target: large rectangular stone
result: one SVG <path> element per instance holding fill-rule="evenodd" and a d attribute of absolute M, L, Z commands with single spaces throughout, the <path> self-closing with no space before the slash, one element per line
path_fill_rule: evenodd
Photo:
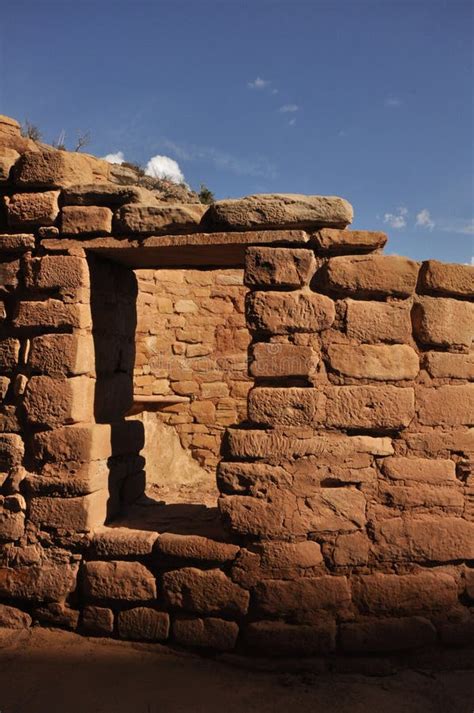
<path fill-rule="evenodd" d="M 474 266 L 457 264 L 444 263 L 434 260 L 429 260 L 422 263 L 420 274 L 420 286 L 423 292 L 445 294 L 466 297 L 474 297 Z"/>
<path fill-rule="evenodd" d="M 79 206 L 63 206 L 61 213 L 61 234 L 86 236 L 91 235 L 109 235 L 112 230 L 112 220 L 113 214 L 109 207 L 95 206 Z"/>
<path fill-rule="evenodd" d="M 25 283 L 27 288 L 33 290 L 37 289 L 74 291 L 81 287 L 89 288 L 90 284 L 88 265 L 86 259 L 81 257 L 61 255 L 47 255 L 40 258 L 36 258 L 26 261 L 25 266 Z"/>
<path fill-rule="evenodd" d="M 173 626 L 173 639 L 179 644 L 190 647 L 202 647 L 208 649 L 214 649 L 220 651 L 226 651 L 234 649 L 237 639 L 239 631 L 239 627 L 236 623 L 213 617 L 208 617 L 204 618 L 183 618 L 175 619 Z"/>
<path fill-rule="evenodd" d="M 189 567 L 165 572 L 163 576 L 163 587 L 165 599 L 168 605 L 176 609 L 202 614 L 221 615 L 245 615 L 248 609 L 249 601 L 249 593 L 231 580 L 220 569 L 204 570 Z"/>
<path fill-rule="evenodd" d="M 107 488 L 83 496 L 68 498 L 40 497 L 31 499 L 29 503 L 29 520 L 39 527 L 56 528 L 78 532 L 90 531 L 99 525 L 103 525 L 107 517 L 107 505 L 109 498 L 109 492 Z"/>
<path fill-rule="evenodd" d="M 11 338 L 0 338 L 0 372 L 4 372 L 8 373 L 16 369 L 18 362 L 20 350 L 20 344 L 19 340 Z"/>
<path fill-rule="evenodd" d="M 0 234 L 0 253 L 22 253 L 33 250 L 35 247 L 35 238 L 34 234 L 23 234 Z"/>
<path fill-rule="evenodd" d="M 413 574 L 376 574 L 354 577 L 351 583 L 354 602 L 360 611 L 375 615 L 379 614 L 392 615 L 421 613 L 426 611 L 441 610 L 448 611 L 458 605 L 458 586 L 454 577 L 445 572 L 435 571 L 426 571 Z"/>
<path fill-rule="evenodd" d="M 389 457 L 384 459 L 382 467 L 384 474 L 392 480 L 401 481 L 425 483 L 450 484 L 457 483 L 455 462 L 451 460 L 436 458 L 431 459 L 425 458 Z"/>
<path fill-rule="evenodd" d="M 316 262 L 314 254 L 311 250 L 290 248 L 260 247 L 249 247 L 246 252 L 244 282 L 251 287 L 275 287 L 298 288 L 308 283 L 316 268 Z"/>
<path fill-rule="evenodd" d="M 158 203 L 153 205 L 133 204 L 124 205 L 118 209 L 114 222 L 114 231 L 125 233 L 129 232 L 148 233 L 162 233 L 175 231 L 182 232 L 187 230 L 198 229 L 202 219 L 208 208 L 202 204 L 186 204 Z"/>
<path fill-rule="evenodd" d="M 345 376 L 383 381 L 408 380 L 415 379 L 419 371 L 419 359 L 417 353 L 408 345 L 361 345 L 331 344 L 328 348 L 329 363 L 333 370 Z"/>
<path fill-rule="evenodd" d="M 342 254 L 365 253 L 374 251 L 383 248 L 387 241 L 387 235 L 383 232 L 375 231 L 346 230 L 327 228 L 323 228 L 311 236 L 311 242 L 314 242 L 318 249 L 318 253 L 329 254 Z"/>
<path fill-rule="evenodd" d="M 427 352 L 424 356 L 424 366 L 433 378 L 438 378 L 461 379 L 474 380 L 474 351 L 467 354 L 461 353 L 437 352 Z"/>
<path fill-rule="evenodd" d="M 464 385 L 445 385 L 437 388 L 421 387 L 416 388 L 416 408 L 419 420 L 423 425 L 447 426 L 474 425 L 474 384 L 466 384 Z"/>
<path fill-rule="evenodd" d="M 15 185 L 31 187 L 62 187 L 84 183 L 88 184 L 107 181 L 110 173 L 110 164 L 95 157 L 75 152 L 56 150 L 49 147 L 45 150 L 24 152 L 16 164 L 13 171 Z"/>
<path fill-rule="evenodd" d="M 94 343 L 92 335 L 88 336 L 75 334 L 50 334 L 34 337 L 31 341 L 31 345 L 28 357 L 28 365 L 33 373 L 40 373 L 55 377 L 62 376 L 74 376 L 94 372 L 95 362 Z"/>
<path fill-rule="evenodd" d="M 59 191 L 47 191 L 39 193 L 20 193 L 5 198 L 7 213 L 7 219 L 9 227 L 20 228 L 29 228 L 39 226 L 45 226 L 53 224 L 59 212 L 58 199 L 59 195 Z"/>
<path fill-rule="evenodd" d="M 272 426 L 274 425 L 293 426 L 321 424 L 325 421 L 325 405 L 326 399 L 324 394 L 320 389 L 293 387 L 288 388 L 254 387 L 248 394 L 248 416 L 251 421 L 259 424 Z"/>
<path fill-rule="evenodd" d="M 339 256 L 329 259 L 319 279 L 326 288 L 341 294 L 356 294 L 361 297 L 366 296 L 383 297 L 387 295 L 402 297 L 408 297 L 414 293 L 417 280 L 419 266 L 416 261 L 400 256 L 371 255 L 363 256 Z"/>
<path fill-rule="evenodd" d="M 23 565 L 12 567 L 0 567 L 0 597 L 10 599 L 17 599 L 29 601 L 62 601 L 75 590 L 78 567 L 77 563 L 72 564 L 68 562 L 57 562 L 46 560 L 39 564 Z"/>
<path fill-rule="evenodd" d="M 307 377 L 315 371 L 320 359 L 319 355 L 310 346 L 301 346 L 292 344 L 270 343 L 259 342 L 252 345 L 250 351 L 251 360 L 249 368 L 249 374 L 254 377 L 261 378 L 276 378 L 296 376 Z"/>
<path fill-rule="evenodd" d="M 381 386 L 347 386 L 333 387 L 326 390 L 328 400 L 326 405 L 327 417 L 327 424 L 335 427 L 346 428 L 376 430 L 386 430 L 401 429 L 407 427 L 415 415 L 414 390 L 410 388 L 401 388 L 389 385 Z"/>
<path fill-rule="evenodd" d="M 308 291 L 280 292 L 258 292 L 250 293 L 247 297 L 247 323 L 250 329 L 276 334 L 284 334 L 298 332 L 317 332 L 328 328 L 333 324 L 335 317 L 335 309 L 334 302 L 326 296 L 312 292 Z"/>
<path fill-rule="evenodd" d="M 34 376 L 29 379 L 23 403 L 28 422 L 37 426 L 51 427 L 93 420 L 94 408 L 95 380 L 87 376 L 79 376 L 68 379 L 57 379 L 47 376 Z"/>
<path fill-rule="evenodd" d="M 25 328 L 36 329 L 59 328 L 77 328 L 86 329 L 92 327 L 91 313 L 90 306 L 86 304 L 66 304 L 59 300 L 55 299 L 48 299 L 44 301 L 23 301 L 18 303 L 13 322 L 14 327 L 21 329 Z"/>
<path fill-rule="evenodd" d="M 474 337 L 474 304 L 464 301 L 439 297 L 424 297 L 418 299 L 414 305 L 412 314 L 414 335 L 417 340 L 424 345 L 447 347 L 455 346 L 470 347 Z"/>
<path fill-rule="evenodd" d="M 82 587 L 84 595 L 87 599 L 100 600 L 131 601 L 146 601 L 156 599 L 157 593 L 156 580 L 152 573 L 141 563 L 132 561 L 114 561 L 108 562 L 90 561 L 84 563 L 82 571 Z"/>
<path fill-rule="evenodd" d="M 253 593 L 255 605 L 259 613 L 273 617 L 290 617 L 294 620 L 299 621 L 309 612 L 324 611 L 338 612 L 348 608 L 351 602 L 351 595 L 346 576 L 322 576 L 320 577 L 307 577 L 297 578 L 289 581 L 277 580 L 265 580 L 257 583 Z"/>

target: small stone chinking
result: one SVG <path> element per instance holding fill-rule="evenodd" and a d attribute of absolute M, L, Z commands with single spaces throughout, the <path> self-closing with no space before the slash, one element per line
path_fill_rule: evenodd
<path fill-rule="evenodd" d="M 470 464 L 474 448 L 473 267 L 429 261 L 422 262 L 383 253 L 385 233 L 349 230 L 353 209 L 343 198 L 274 194 L 202 205 L 189 193 L 171 196 L 136 183 L 126 170 L 87 155 L 57 150 L 23 137 L 15 120 L 0 116 L 0 544 L 0 627 L 21 628 L 37 623 L 86 633 L 253 656 L 318 657 L 327 664 L 370 659 L 374 671 L 383 657 L 417 657 L 447 648 L 467 660 L 474 647 L 474 481 Z M 163 410 L 163 417 L 195 459 L 217 477 L 220 535 L 160 533 L 136 527 L 113 527 L 114 516 L 143 493 L 143 427 L 128 414 L 134 393 L 187 396 L 187 402 Z M 149 369 L 150 338 L 159 345 L 161 336 L 170 354 L 187 356 L 187 369 Z M 224 354 L 225 364 L 203 374 L 191 360 Z M 160 250 L 176 257 L 167 279 L 157 280 Z M 200 265 L 187 272 L 189 255 L 202 256 Z"/>

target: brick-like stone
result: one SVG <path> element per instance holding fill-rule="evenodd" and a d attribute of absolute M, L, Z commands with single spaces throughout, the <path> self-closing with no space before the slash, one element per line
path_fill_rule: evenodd
<path fill-rule="evenodd" d="M 349 377 L 370 379 L 382 381 L 407 380 L 415 379 L 419 371 L 419 359 L 417 353 L 408 345 L 358 345 L 331 344 L 328 349 L 329 364 L 333 370 Z"/>
<path fill-rule="evenodd" d="M 217 541 L 205 537 L 194 535 L 183 535 L 168 533 L 164 533 L 155 541 L 154 551 L 159 560 L 186 561 L 206 562 L 225 563 L 233 560 L 239 551 L 239 547 L 235 545 Z"/>
<path fill-rule="evenodd" d="M 470 347 L 474 336 L 474 304 L 449 298 L 424 297 L 418 299 L 413 308 L 412 315 L 414 337 L 423 345 L 447 347 L 457 346 Z"/>
<path fill-rule="evenodd" d="M 65 304 L 61 301 L 56 299 L 48 299 L 44 301 L 23 301 L 18 303 L 14 317 L 13 323 L 14 327 L 22 329 L 25 328 L 37 329 L 58 328 L 88 328 L 92 326 L 90 307 L 84 304 Z"/>
<path fill-rule="evenodd" d="M 249 392 L 248 401 L 248 418 L 255 423 L 266 425 L 281 425 L 292 426 L 322 424 L 325 418 L 325 405 L 326 401 L 324 393 L 319 389 L 293 387 L 287 388 L 255 387 Z"/>
<path fill-rule="evenodd" d="M 20 155 L 15 149 L 4 146 L 0 146 L 0 183 L 4 183 L 8 181 L 11 169 L 14 165 L 20 156 Z"/>
<path fill-rule="evenodd" d="M 78 566 L 74 564 L 46 561 L 39 564 L 23 565 L 12 567 L 0 567 L 0 596 L 9 599 L 16 599 L 28 601 L 60 601 L 66 597 L 75 590 Z"/>
<path fill-rule="evenodd" d="M 106 607 L 86 606 L 82 612 L 82 629 L 85 634 L 93 636 L 108 636 L 112 635 L 114 627 L 114 615 L 112 610 Z"/>
<path fill-rule="evenodd" d="M 308 523 L 308 530 L 313 533 L 330 532 L 346 532 L 359 529 L 366 524 L 366 500 L 363 493 L 353 487 L 344 487 L 334 488 L 321 488 L 306 498 L 306 504 L 309 509 L 306 519 Z"/>
<path fill-rule="evenodd" d="M 59 191 L 47 191 L 40 193 L 23 193 L 15 194 L 9 198 L 5 198 L 7 213 L 7 217 L 8 225 L 13 228 L 23 228 L 53 225 L 59 213 L 58 199 L 59 195 Z"/>
<path fill-rule="evenodd" d="M 71 206 L 67 205 L 62 208 L 61 215 L 61 233 L 68 235 L 109 235 L 112 231 L 112 220 L 113 214 L 109 207 L 93 206 Z"/>
<path fill-rule="evenodd" d="M 290 624 L 280 621 L 258 621 L 250 623 L 246 628 L 244 638 L 246 645 L 255 652 L 268 656 L 306 656 L 326 654 L 334 652 L 336 644 L 336 624 L 332 621 L 325 621 L 312 625 L 298 625 Z"/>
<path fill-rule="evenodd" d="M 95 362 L 94 342 L 92 336 L 86 336 L 74 334 L 49 334 L 35 337 L 31 340 L 30 350 L 28 356 L 28 365 L 33 373 L 38 373 L 54 377 L 69 376 L 75 376 L 94 372 Z"/>
<path fill-rule="evenodd" d="M 474 522 L 469 522 L 461 518 L 446 516 L 425 515 L 414 518 L 405 518 L 399 517 L 374 523 L 375 535 L 378 555 L 382 560 L 395 561 L 422 562 L 445 562 L 468 559 L 474 559 Z"/>
<path fill-rule="evenodd" d="M 434 260 L 429 260 L 422 263 L 420 274 L 420 286 L 423 292 L 435 293 L 466 297 L 474 297 L 474 266 L 456 264 L 444 263 Z"/>
<path fill-rule="evenodd" d="M 117 206 L 129 203 L 137 203 L 142 202 L 144 198 L 154 198 L 154 194 L 147 190 L 138 186 L 128 185 L 120 185 L 113 183 L 95 183 L 87 185 L 76 185 L 67 187 L 62 193 L 63 202 L 65 206 Z"/>
<path fill-rule="evenodd" d="M 82 584 L 84 596 L 88 599 L 102 600 L 145 601 L 156 599 L 157 593 L 155 576 L 140 562 L 118 561 L 105 562 L 95 561 L 84 562 L 82 576 Z"/>
<path fill-rule="evenodd" d="M 424 356 L 424 366 L 433 378 L 438 378 L 461 379 L 474 380 L 474 351 L 468 354 L 460 353 L 436 352 L 427 352 Z"/>
<path fill-rule="evenodd" d="M 11 606 L 0 604 L 0 628 L 21 629 L 30 627 L 32 623 L 31 616 L 25 612 Z"/>
<path fill-rule="evenodd" d="M 387 241 L 387 236 L 385 232 L 377 231 L 342 230 L 338 229 L 324 228 L 312 235 L 311 240 L 317 247 L 318 253 L 329 254 L 342 254 L 365 253 L 374 251 L 383 248 Z"/>
<path fill-rule="evenodd" d="M 434 571 L 427 571 L 407 575 L 397 574 L 383 574 L 379 573 L 357 577 L 352 580 L 352 594 L 354 602 L 360 611 L 375 615 L 399 615 L 421 613 L 438 610 L 447 612 L 458 604 L 458 590 L 456 580 L 447 573 Z"/>
<path fill-rule="evenodd" d="M 282 579 L 293 578 L 296 573 L 311 570 L 318 567 L 323 564 L 323 560 L 320 543 L 310 540 L 293 543 L 287 542 L 265 542 L 261 543 L 258 549 L 260 556 L 261 568 L 266 571 L 277 574 Z"/>
<path fill-rule="evenodd" d="M 430 511 L 441 510 L 447 513 L 457 515 L 462 515 L 464 510 L 465 500 L 461 487 L 448 487 L 428 485 L 424 484 L 410 483 L 410 485 L 382 485 L 379 489 L 379 497 L 391 507 L 397 507 L 407 511 L 411 509 Z"/>
<path fill-rule="evenodd" d="M 308 283 L 316 268 L 316 260 L 313 252 L 305 249 L 298 249 L 266 247 L 249 247 L 246 252 L 245 273 L 245 284 L 251 287 L 274 287 L 298 288 Z"/>
<path fill-rule="evenodd" d="M 11 338 L 2 338 L 0 341 L 0 371 L 9 373 L 17 368 L 20 350 L 20 344 L 19 340 Z"/>
<path fill-rule="evenodd" d="M 339 535 L 336 540 L 333 555 L 334 564 L 338 566 L 354 566 L 367 564 L 370 550 L 370 541 L 365 533 L 361 532 L 352 532 L 354 533 L 343 534 Z"/>
<path fill-rule="evenodd" d="M 383 471 L 386 476 L 392 480 L 423 483 L 448 484 L 457 483 L 456 474 L 456 469 L 454 461 L 446 459 L 437 459 L 397 457 L 388 457 L 383 460 Z"/>
<path fill-rule="evenodd" d="M 20 234 L 9 235 L 11 234 L 0 234 L 0 253 L 24 253 L 33 250 L 35 246 L 35 238 L 34 234 Z"/>
<path fill-rule="evenodd" d="M 392 296 L 405 297 L 412 295 L 415 290 L 419 266 L 416 261 L 398 256 L 373 255 L 361 256 L 339 256 L 330 259 L 321 275 L 320 280 L 325 287 L 340 294 L 356 294 L 360 296 L 367 296 L 382 297 L 388 295 Z"/>
<path fill-rule="evenodd" d="M 201 204 L 184 204 L 158 203 L 153 205 L 133 204 L 124 205 L 118 209 L 114 223 L 114 231 L 125 233 L 129 232 L 148 233 L 160 233 L 172 231 L 197 230 L 208 207 Z"/>
<path fill-rule="evenodd" d="M 20 435 L 7 433 L 0 433 L 0 473 L 21 465 L 24 454 L 24 442 Z"/>
<path fill-rule="evenodd" d="M 184 568 L 179 570 L 167 571 L 163 576 L 163 585 L 165 600 L 173 608 L 200 614 L 229 615 L 245 615 L 248 609 L 249 599 L 249 593 L 234 583 L 220 570 L 201 570 L 194 568 Z"/>
<path fill-rule="evenodd" d="M 144 530 L 137 530 L 125 527 L 102 527 L 95 530 L 91 543 L 91 549 L 95 556 L 109 558 L 134 557 L 145 556 L 151 554 L 154 545 L 158 537 L 158 533 Z"/>
<path fill-rule="evenodd" d="M 25 529 L 25 503 L 21 495 L 4 496 L 0 495 L 0 542 L 10 542 L 18 540 L 24 535 Z"/>
<path fill-rule="evenodd" d="M 247 320 L 249 328 L 275 334 L 284 334 L 298 332 L 316 332 L 328 328 L 333 324 L 335 316 L 335 309 L 333 301 L 326 296 L 309 291 L 296 291 L 288 293 L 278 292 L 260 292 L 249 293 L 247 301 Z"/>
<path fill-rule="evenodd" d="M 18 286 L 18 280 L 20 269 L 20 264 L 19 260 L 13 259 L 3 259 L 0 264 L 0 293 L 4 292 L 8 293 L 14 291 Z"/>
<path fill-rule="evenodd" d="M 415 415 L 414 392 L 412 388 L 401 388 L 389 385 L 382 385 L 378 386 L 347 386 L 335 387 L 327 389 L 327 401 L 326 408 L 328 425 L 343 428 L 361 428 L 374 430 L 383 429 L 399 429 L 407 427 Z"/>
<path fill-rule="evenodd" d="M 25 277 L 25 283 L 27 288 L 33 290 L 37 289 L 41 290 L 45 289 L 50 290 L 65 290 L 71 292 L 83 287 L 88 288 L 90 283 L 89 278 L 89 272 L 86 259 L 80 257 L 68 256 L 47 255 L 41 258 L 34 258 L 26 262 Z"/>
<path fill-rule="evenodd" d="M 420 387 L 416 389 L 416 408 L 419 420 L 423 425 L 446 426 L 474 425 L 474 384 L 466 384 L 464 385 L 447 385 L 434 388 Z"/>
<path fill-rule="evenodd" d="M 30 187 L 64 187 L 80 184 L 89 184 L 108 181 L 110 173 L 110 164 L 95 157 L 80 153 L 49 149 L 48 150 L 30 151 L 24 152 L 15 165 L 13 172 L 13 178 L 16 185 Z"/>
<path fill-rule="evenodd" d="M 259 613 L 273 617 L 292 617 L 301 620 L 308 612 L 325 611 L 342 611 L 350 605 L 351 599 L 350 591 L 346 577 L 340 576 L 324 576 L 316 578 L 305 577 L 292 580 L 294 581 L 265 580 L 258 583 L 254 591 L 254 601 Z"/>
<path fill-rule="evenodd" d="M 434 644 L 436 640 L 436 632 L 434 626 L 424 617 L 401 617 L 376 620 L 369 620 L 358 622 L 342 624 L 340 628 L 340 636 L 342 651 L 349 653 L 374 653 L 406 650 L 420 648 Z"/>
<path fill-rule="evenodd" d="M 120 638 L 124 639 L 141 641 L 164 641 L 168 638 L 170 625 L 168 614 L 148 607 L 137 607 L 132 609 L 121 611 L 118 616 L 118 633 Z"/>
<path fill-rule="evenodd" d="M 237 623 L 217 618 L 210 617 L 205 619 L 199 618 L 181 618 L 174 621 L 172 629 L 174 641 L 184 646 L 213 649 L 219 651 L 229 651 L 235 648 L 239 630 Z"/>
<path fill-rule="evenodd" d="M 314 372 L 319 362 L 319 355 L 315 353 L 311 347 L 290 344 L 272 343 L 260 343 L 253 344 L 250 350 L 251 360 L 249 370 L 250 376 L 262 378 L 275 378 L 291 376 L 298 376 L 307 377 Z"/>
<path fill-rule="evenodd" d="M 27 418 L 30 423 L 41 426 L 52 427 L 80 422 L 93 420 L 94 408 L 95 381 L 87 376 L 79 376 L 68 379 L 57 379 L 47 376 L 34 376 L 29 379 L 24 400 L 24 406 Z"/>
<path fill-rule="evenodd" d="M 98 526 L 103 525 L 107 517 L 109 496 L 108 489 L 104 489 L 81 496 L 65 498 L 40 496 L 32 498 L 29 504 L 29 520 L 40 527 L 58 528 L 70 531 L 89 531 Z"/>

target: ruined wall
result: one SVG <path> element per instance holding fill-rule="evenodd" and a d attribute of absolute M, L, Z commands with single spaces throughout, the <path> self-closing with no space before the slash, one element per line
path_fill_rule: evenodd
<path fill-rule="evenodd" d="M 27 143 L 12 120 L 0 117 L 1 216 L 0 429 L 0 626 L 21 627 L 37 622 L 103 635 L 249 654 L 321 657 L 321 667 L 353 667 L 355 655 L 373 655 L 367 670 L 380 671 L 380 656 L 429 655 L 441 645 L 458 650 L 463 661 L 474 644 L 472 605 L 474 600 L 473 437 L 473 268 L 383 255 L 385 234 L 346 229 L 353 217 L 349 203 L 336 197 L 280 195 L 258 196 L 206 205 L 169 203 L 140 188 L 115 184 L 103 161 Z M 248 364 L 251 383 L 246 412 L 241 402 L 228 421 L 217 476 L 222 530 L 212 536 L 166 532 L 126 521 L 129 505 L 141 499 L 145 489 L 144 428 L 141 415 L 127 416 L 149 389 L 169 378 L 170 396 L 177 397 L 176 384 L 188 381 L 189 402 L 155 405 L 156 417 L 175 430 L 183 415 L 197 425 L 212 401 L 216 416 L 226 398 L 243 398 L 248 382 L 226 367 L 217 380 L 152 371 L 143 356 L 151 341 L 162 335 L 168 355 L 179 344 L 200 344 L 177 339 L 184 314 L 197 316 L 216 331 L 199 342 L 220 354 L 219 329 L 226 330 L 225 308 L 237 322 L 229 332 Z M 246 327 L 253 338 L 247 354 L 241 302 L 244 288 L 219 282 L 244 270 Z M 218 284 L 228 292 L 218 312 L 204 310 Z M 196 303 L 198 311 L 179 312 L 179 301 Z M 172 265 L 173 279 L 165 284 L 162 265 Z M 220 384 L 222 395 L 204 390 L 204 384 Z M 204 423 L 213 439 L 212 459 L 218 426 Z M 197 278 L 212 274 L 215 284 L 201 285 Z"/>

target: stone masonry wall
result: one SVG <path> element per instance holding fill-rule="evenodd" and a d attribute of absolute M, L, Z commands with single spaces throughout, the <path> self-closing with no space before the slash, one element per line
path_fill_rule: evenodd
<path fill-rule="evenodd" d="M 419 662 L 445 647 L 466 666 L 474 650 L 474 481 L 472 472 L 474 405 L 474 271 L 472 267 L 383 255 L 384 233 L 348 230 L 353 208 L 341 198 L 276 194 L 221 201 L 209 206 L 170 202 L 139 186 L 118 184 L 104 161 L 58 150 L 24 139 L 15 120 L 0 116 L 0 625 L 18 629 L 40 623 L 101 635 L 251 655 L 312 657 L 317 670 L 358 668 L 374 673 L 386 671 L 397 661 Z M 221 535 L 182 535 L 126 522 L 131 504 L 143 501 L 145 485 L 144 413 L 148 409 L 168 428 L 177 429 L 185 445 L 213 474 L 216 457 Z M 156 351 L 186 359 L 185 369 L 155 362 Z M 222 358 L 225 362 L 204 375 L 195 365 L 203 357 Z"/>

